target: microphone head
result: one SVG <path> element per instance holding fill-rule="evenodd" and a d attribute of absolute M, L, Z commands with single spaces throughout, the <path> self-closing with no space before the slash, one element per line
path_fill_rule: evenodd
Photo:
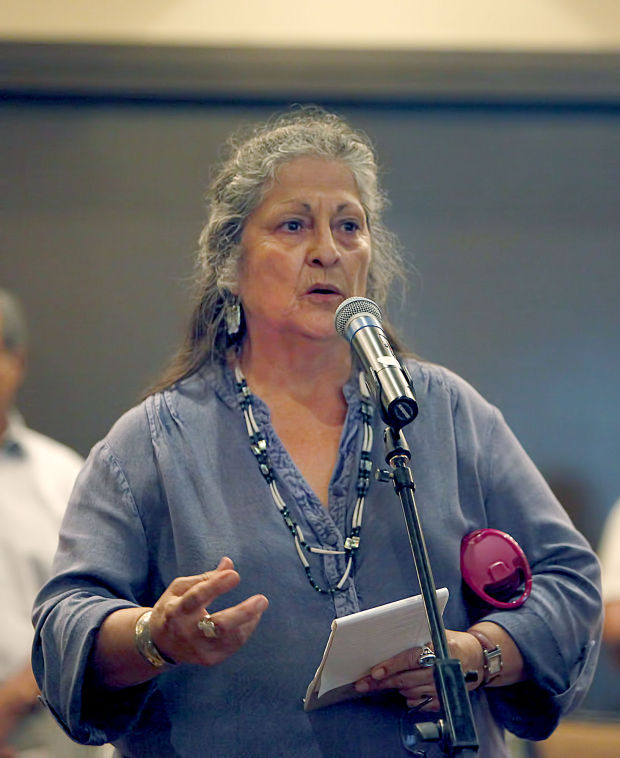
<path fill-rule="evenodd" d="M 364 297 L 352 297 L 343 301 L 336 310 L 335 315 L 335 327 L 337 331 L 341 336 L 345 337 L 346 328 L 352 317 L 361 314 L 367 314 L 375 318 L 382 324 L 382 314 L 378 305 L 373 301 Z"/>

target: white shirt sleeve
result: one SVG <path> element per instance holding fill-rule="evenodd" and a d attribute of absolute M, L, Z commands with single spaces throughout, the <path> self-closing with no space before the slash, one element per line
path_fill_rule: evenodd
<path fill-rule="evenodd" d="M 599 556 L 602 566 L 602 579 L 603 597 L 605 601 L 620 600 L 620 500 L 618 500 L 612 508 L 605 522 L 599 549 Z"/>

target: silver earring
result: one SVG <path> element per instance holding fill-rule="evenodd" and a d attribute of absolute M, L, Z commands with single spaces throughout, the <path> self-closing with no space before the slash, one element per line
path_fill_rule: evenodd
<path fill-rule="evenodd" d="M 234 340 L 239 333 L 241 321 L 241 308 L 239 298 L 234 295 L 231 300 L 229 300 L 225 308 L 225 319 L 228 337 Z"/>

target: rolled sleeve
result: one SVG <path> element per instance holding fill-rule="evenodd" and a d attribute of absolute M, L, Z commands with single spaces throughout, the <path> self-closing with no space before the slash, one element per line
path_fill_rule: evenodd
<path fill-rule="evenodd" d="M 544 739 L 553 731 L 560 717 L 579 705 L 588 690 L 593 678 L 600 648 L 602 613 L 600 567 L 596 556 L 584 537 L 578 532 L 538 471 L 497 411 L 490 440 L 490 468 L 486 507 L 490 525 L 508 532 L 519 542 L 529 560 L 533 577 L 531 594 L 523 606 L 513 610 L 491 612 L 484 618 L 503 627 L 516 643 L 524 660 L 527 681 L 503 688 L 489 688 L 485 691 L 495 716 L 511 732 L 529 739 Z"/>
<path fill-rule="evenodd" d="M 142 605 L 148 574 L 148 553 L 143 526 L 127 477 L 109 444 L 104 442 L 95 446 L 78 478 L 60 532 L 59 548 L 54 561 L 53 577 L 40 591 L 33 609 L 35 632 L 32 654 L 33 669 L 45 703 L 62 727 L 72 739 L 84 744 L 100 744 L 113 740 L 137 719 L 150 689 L 150 684 L 113 692 L 95 686 L 88 674 L 89 664 L 98 630 L 107 616 L 120 609 Z"/>

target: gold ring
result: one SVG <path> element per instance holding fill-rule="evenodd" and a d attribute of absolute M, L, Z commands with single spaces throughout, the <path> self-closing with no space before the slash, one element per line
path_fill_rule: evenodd
<path fill-rule="evenodd" d="M 205 637 L 210 639 L 215 638 L 219 636 L 219 631 L 211 617 L 208 613 L 197 623 L 198 630 L 199 629 Z"/>

